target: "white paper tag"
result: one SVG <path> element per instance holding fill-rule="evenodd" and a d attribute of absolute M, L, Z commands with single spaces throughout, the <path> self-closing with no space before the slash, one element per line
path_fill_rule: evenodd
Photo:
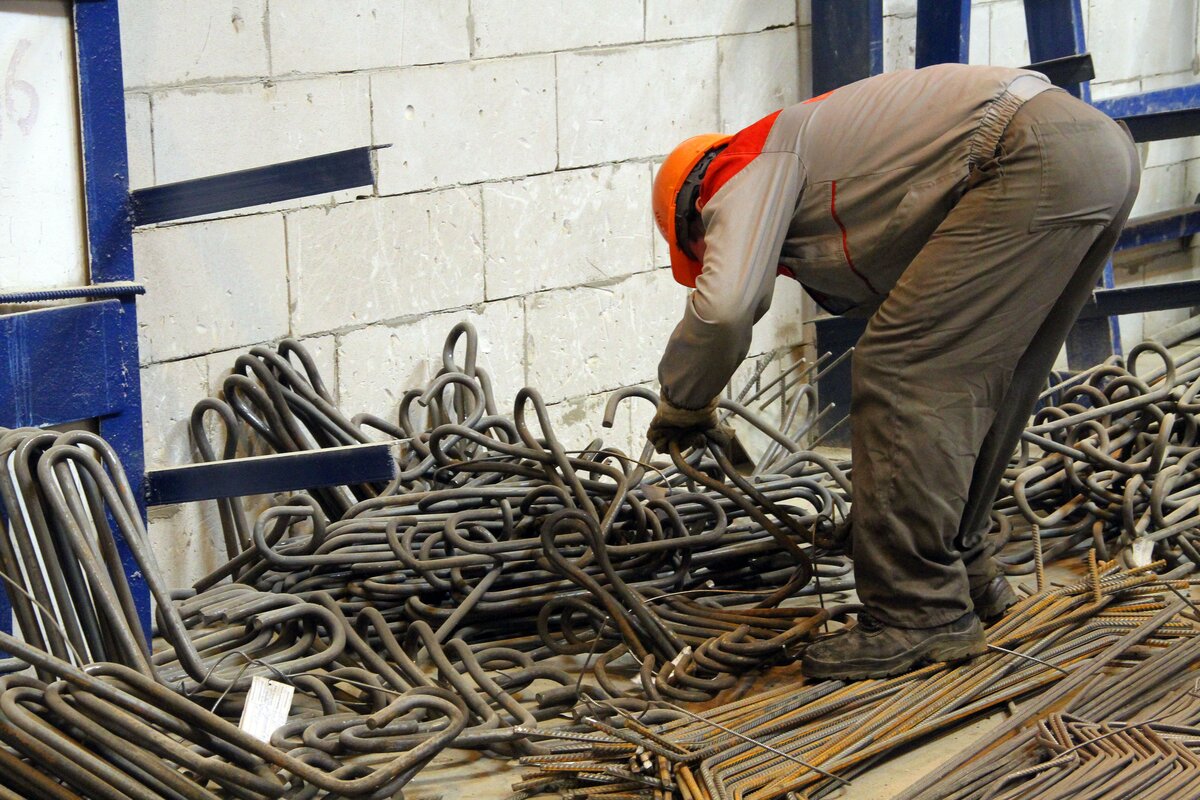
<path fill-rule="evenodd" d="M 259 676 L 254 676 L 239 723 L 239 728 L 260 741 L 269 742 L 272 734 L 287 721 L 293 699 L 294 687 Z"/>
<path fill-rule="evenodd" d="M 1147 538 L 1138 538 L 1132 543 L 1131 552 L 1131 561 L 1134 567 L 1144 567 L 1151 563 L 1155 541 Z"/>
<path fill-rule="evenodd" d="M 691 656 L 692 650 L 691 645 L 686 646 L 673 658 L 671 663 L 676 667 L 679 667 L 683 660 Z"/>

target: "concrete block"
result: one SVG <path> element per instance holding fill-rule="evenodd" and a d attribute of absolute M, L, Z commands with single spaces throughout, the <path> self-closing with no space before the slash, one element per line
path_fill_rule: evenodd
<path fill-rule="evenodd" d="M 487 370 L 492 379 L 498 410 L 502 413 L 510 413 L 516 392 L 524 383 L 524 309 L 520 298 L 479 305 L 469 309 L 428 316 L 412 322 L 392 326 L 376 325 L 338 335 L 339 405 L 349 417 L 366 411 L 393 420 L 401 395 L 410 388 L 424 388 L 441 367 L 442 347 L 451 328 L 461 320 L 469 320 L 479 333 L 478 364 Z M 464 344 L 460 344 L 456 354 L 461 363 L 464 353 Z"/>
<path fill-rule="evenodd" d="M 521 3 L 513 3 L 509 0 L 473 0 L 471 7 L 473 26 L 473 57 L 480 58 L 553 51 L 640 41 L 643 36 L 643 0 L 611 0 L 605 3 L 573 3 L 566 0 L 527 0 Z"/>
<path fill-rule="evenodd" d="M 353 0 L 331 3 L 320 0 L 273 0 L 269 7 L 272 74 L 340 72 L 400 65 L 408 4 L 401 2 L 381 2 L 377 0 Z"/>
<path fill-rule="evenodd" d="M 329 208 L 312 208 L 290 213 L 287 219 L 292 331 L 304 335 L 476 303 L 483 300 L 482 216 L 478 189 L 468 188 L 391 198 L 376 198 Z"/>
<path fill-rule="evenodd" d="M 148 510 L 148 538 L 167 586 L 174 588 L 187 587 L 226 561 L 225 547 L 215 502 L 207 502 L 155 507 Z"/>
<path fill-rule="evenodd" d="M 438 0 L 438 2 L 405 2 L 406 23 L 401 49 L 401 63 L 405 65 L 429 64 L 461 60 L 470 58 L 470 0 Z"/>
<path fill-rule="evenodd" d="M 333 4 L 322 0 L 274 0 L 270 5 L 270 26 L 272 74 L 339 72 L 466 59 L 469 55 L 467 0 L 432 3 L 411 3 L 382 0 L 355 0 Z"/>
<path fill-rule="evenodd" d="M 1196 30 L 1197 14 L 1195 0 L 1160 0 L 1150 3 L 1130 3 L 1123 0 L 1092 0 L 1087 41 L 1094 60 L 1098 79 L 1109 81 L 1161 74 L 1191 71 L 1196 54 Z"/>
<path fill-rule="evenodd" d="M 795 0 L 739 0 L 735 2 L 725 2 L 721 0 L 646 0 L 646 40 L 677 39 L 759 31 L 769 28 L 795 24 L 797 19 L 797 5 Z"/>
<path fill-rule="evenodd" d="M 1141 89 L 1141 81 L 1136 79 L 1127 81 L 1114 81 L 1090 82 L 1091 91 L 1093 100 L 1099 100 L 1139 93 Z"/>
<path fill-rule="evenodd" d="M 720 38 L 718 43 L 719 61 L 720 131 L 736 131 L 781 108 L 800 101 L 800 43 L 797 29 L 789 27 L 758 33 Z"/>
<path fill-rule="evenodd" d="M 969 47 L 969 63 L 985 65 L 991 63 L 990 57 L 991 21 L 991 7 L 973 5 L 971 12 Z"/>
<path fill-rule="evenodd" d="M 548 411 L 553 432 L 567 450 L 580 450 L 589 446 L 594 439 L 599 438 L 603 448 L 614 447 L 635 458 L 639 454 L 631 452 L 634 436 L 630 428 L 631 422 L 630 409 L 634 403 L 648 404 L 635 398 L 624 401 L 617 409 L 612 429 L 603 427 L 602 423 L 608 399 L 608 393 L 569 399 L 549 406 Z M 637 432 L 637 446 L 639 450 L 643 441 L 642 432 Z"/>
<path fill-rule="evenodd" d="M 663 236 L 659 231 L 657 226 L 652 220 L 653 263 L 656 268 L 662 268 L 669 269 L 670 259 L 668 246 L 666 241 Z M 661 165 L 661 158 L 649 166 L 651 186 L 654 177 Z M 668 271 L 668 278 L 670 274 Z"/>
<path fill-rule="evenodd" d="M 798 282 L 788 278 L 777 278 L 771 307 L 766 314 L 755 326 L 749 355 L 758 355 L 782 348 L 796 346 L 807 340 L 804 324 L 807 319 L 804 306 L 807 296 Z"/>
<path fill-rule="evenodd" d="M 884 71 L 913 68 L 915 64 L 916 22 L 915 16 L 906 17 L 886 16 L 883 20 L 884 44 Z"/>
<path fill-rule="evenodd" d="M 553 170 L 556 163 L 554 132 L 554 61 L 551 55 L 493 61 L 420 67 L 376 74 L 371 77 L 374 135 L 377 142 L 396 145 L 379 153 L 379 191 L 385 195 L 464 183 L 507 178 Z"/>
<path fill-rule="evenodd" d="M 1200 144 L 1195 137 L 1181 138 L 1150 142 L 1143 145 L 1145 149 L 1144 167 L 1149 168 L 1182 162 L 1200 158 Z"/>
<path fill-rule="evenodd" d="M 487 296 L 488 300 L 616 277 L 653 268 L 649 173 L 645 164 L 624 164 L 552 173 L 510 182 L 482 186 L 484 217 Z"/>
<path fill-rule="evenodd" d="M 1138 197 L 1131 212 L 1131 218 L 1170 210 L 1183 205 L 1190 204 L 1195 195 L 1189 197 L 1187 190 L 1187 165 L 1182 163 L 1177 163 L 1143 169 Z"/>
<path fill-rule="evenodd" d="M 148 94 L 132 93 L 125 96 L 126 139 L 129 171 L 129 183 L 131 190 L 155 185 L 154 172 L 150 99 Z"/>
<path fill-rule="evenodd" d="M 686 137 L 719 128 L 717 80 L 717 42 L 711 39 L 692 42 L 557 54 L 559 167 L 574 167 L 664 154 Z"/>
<path fill-rule="evenodd" d="M 910 17 L 915 17 L 917 12 L 916 7 L 916 0 L 883 0 L 882 6 L 883 16 Z"/>
<path fill-rule="evenodd" d="M 134 248 L 139 278 L 147 287 L 147 295 L 139 301 L 139 335 L 142 363 L 154 363 L 268 340 L 284 335 L 288 330 L 286 286 L 287 270 L 282 216 L 263 215 L 146 230 L 134 234 Z"/>
<path fill-rule="evenodd" d="M 188 429 L 191 410 L 195 403 L 209 395 L 209 370 L 207 357 L 202 356 L 183 360 L 147 365 L 140 370 L 143 408 L 143 437 L 147 469 L 177 466 L 192 463 L 193 458 Z"/>
<path fill-rule="evenodd" d="M 120 11 L 123 74 L 126 87 L 142 87 L 216 81 L 233 78 L 246 78 L 266 75 L 268 68 L 268 51 L 265 32 L 266 0 L 181 0 L 165 3 L 155 0 L 121 0 Z"/>
<path fill-rule="evenodd" d="M 989 54 L 991 64 L 1002 66 L 1017 67 L 1027 65 L 1031 62 L 1026 26 L 1023 0 L 999 0 L 991 5 Z"/>
<path fill-rule="evenodd" d="M 339 75 L 313 79 L 236 85 L 205 89 L 166 90 L 153 96 L 154 149 L 157 181 L 164 183 L 328 153 L 371 144 L 370 111 L 366 75 Z M 308 203 L 327 202 L 328 196 L 308 199 Z"/>
<path fill-rule="evenodd" d="M 654 379 L 664 346 L 683 310 L 685 291 L 671 280 L 665 271 L 655 270 L 606 285 L 558 290 L 535 294 L 527 300 L 527 347 L 530 384 L 538 388 L 549 402 L 588 395 Z"/>

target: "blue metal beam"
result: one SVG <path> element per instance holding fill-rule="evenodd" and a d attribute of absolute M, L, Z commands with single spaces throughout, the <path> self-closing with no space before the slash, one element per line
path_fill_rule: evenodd
<path fill-rule="evenodd" d="M 915 63 L 917 68 L 942 63 L 967 63 L 969 59 L 971 0 L 918 0 Z"/>
<path fill-rule="evenodd" d="M 90 277 L 92 283 L 109 283 L 135 280 L 128 184 L 128 173 L 118 0 L 90 0 L 73 4 L 85 188 Z M 136 497 L 141 498 L 144 468 L 137 320 L 134 296 L 119 299 L 121 312 L 114 322 L 117 353 L 109 371 L 110 393 L 124 397 L 121 407 L 99 415 L 99 432 L 119 455 Z M 118 542 L 123 563 L 144 629 L 149 634 L 151 622 L 151 599 L 135 560 L 124 542 Z"/>
<path fill-rule="evenodd" d="M 1130 128 L 1136 141 L 1153 141 L 1187 136 L 1200 135 L 1200 83 L 1177 87 L 1097 101 L 1094 105 L 1103 112 L 1114 118 L 1123 120 Z"/>
<path fill-rule="evenodd" d="M 883 67 L 882 48 L 882 0 L 812 0 L 812 67 L 814 95 L 819 95 L 839 87 L 882 72 Z"/>
<path fill-rule="evenodd" d="M 1200 205 L 1194 205 L 1180 209 L 1130 220 L 1122 232 L 1114 251 L 1120 251 L 1187 237 L 1200 233 Z"/>
<path fill-rule="evenodd" d="M 1033 63 L 1023 68 L 1043 73 L 1054 85 L 1070 90 L 1082 83 L 1088 82 L 1095 77 L 1094 66 L 1090 52 Z"/>
<path fill-rule="evenodd" d="M 141 189 L 131 193 L 135 225 L 143 225 L 264 204 L 374 184 L 374 174 L 371 152 L 379 147 L 367 146 L 275 164 Z"/>
<path fill-rule="evenodd" d="M 97 302 L 0 316 L 0 341 L 6 342 L 4 361 L 0 363 L 0 427 L 49 426 L 62 423 L 117 414 L 127 405 L 128 380 L 121 380 L 122 354 L 123 304 L 117 300 Z"/>
<path fill-rule="evenodd" d="M 1200 306 L 1200 279 L 1153 285 L 1097 290 L 1089 302 L 1080 313 L 1080 319 L 1101 318 L 1112 316 L 1162 310 Z"/>
<path fill-rule="evenodd" d="M 318 450 L 225 460 L 150 471 L 147 476 L 147 503 L 152 506 L 249 495 L 293 491 L 339 485 L 350 485 L 391 480 L 397 475 L 397 464 L 393 454 L 395 443 L 383 442 L 327 448 Z"/>
<path fill-rule="evenodd" d="M 1031 61 L 1036 62 L 1049 61 L 1086 52 L 1086 41 L 1080 0 L 1025 0 L 1024 6 Z M 1073 87 L 1064 87 L 1072 94 L 1085 100 L 1090 100 L 1090 86 L 1085 82 Z"/>

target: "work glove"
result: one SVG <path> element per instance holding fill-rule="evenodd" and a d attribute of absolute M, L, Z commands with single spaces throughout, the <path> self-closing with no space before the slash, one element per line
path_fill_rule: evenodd
<path fill-rule="evenodd" d="M 647 431 L 647 437 L 659 454 L 669 454 L 671 442 L 677 443 L 681 450 L 701 445 L 705 442 L 705 435 L 710 432 L 721 432 L 716 411 L 719 398 L 714 398 L 704 407 L 697 409 L 689 409 L 678 407 L 664 397 L 659 401 L 656 413 Z"/>

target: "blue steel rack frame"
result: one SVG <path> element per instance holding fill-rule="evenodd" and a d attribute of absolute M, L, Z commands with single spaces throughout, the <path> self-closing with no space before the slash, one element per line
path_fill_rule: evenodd
<path fill-rule="evenodd" d="M 813 95 L 882 71 L 881 59 L 876 56 L 881 35 L 882 0 L 813 0 Z M 1069 364 L 1074 368 L 1090 366 L 1121 350 L 1117 314 L 1200 305 L 1200 280 L 1171 284 L 1169 291 L 1160 286 L 1114 290 L 1111 260 L 1106 268 L 1091 311 L 1082 315 L 1067 342 Z M 1112 117 L 1126 122 L 1138 142 L 1200 135 L 1200 83 L 1097 101 L 1092 104 Z M 917 0 L 916 67 L 969 60 L 971 0 Z M 1024 0 L 1030 55 L 1035 64 L 1086 56 L 1086 44 L 1080 0 Z M 1200 204 L 1132 222 L 1116 247 L 1120 250 L 1180 239 L 1200 233 Z M 854 345 L 864 326 L 862 321 L 830 318 L 816 321 L 817 350 L 840 354 Z M 849 362 L 845 361 L 820 381 L 821 402 L 832 402 L 845 411 L 850 407 Z M 1093 103 L 1088 81 L 1062 85 L 1069 93 Z M 842 425 L 825 440 L 842 446 L 849 442 L 849 429 Z M 851 56 L 845 65 L 824 64 L 817 54 L 835 55 L 843 53 Z M 832 414 L 827 425 L 835 424 L 842 414 Z"/>
<path fill-rule="evenodd" d="M 227 496 L 226 488 L 240 481 L 277 491 L 335 484 L 352 475 L 363 481 L 388 480 L 396 471 L 389 444 L 326 449 L 145 473 L 135 298 L 146 290 L 134 281 L 132 230 L 136 226 L 375 184 L 373 151 L 390 144 L 371 145 L 129 192 L 118 0 L 74 0 L 73 9 L 83 156 L 90 285 L 81 288 L 0 294 L 0 303 L 91 297 L 93 302 L 0 316 L 0 427 L 47 426 L 92 419 L 120 457 L 144 520 L 146 506 Z M 144 631 L 150 632 L 151 604 L 145 581 L 124 541 L 117 544 Z M 11 628 L 11 616 L 5 588 L 0 585 L 0 629 Z"/>
<path fill-rule="evenodd" d="M 5 355 L 0 370 L 0 427 L 47 426 L 90 419 L 98 420 L 99 432 L 119 454 L 136 496 L 142 498 L 144 466 L 135 298 L 133 290 L 112 299 L 0 316 L 0 351 Z M 77 0 L 72 7 L 79 97 L 89 276 L 92 285 L 134 280 L 120 36 L 117 0 Z M 145 631 L 149 631 L 151 607 L 147 588 L 127 547 L 119 541 L 121 557 Z M 0 627 L 9 630 L 11 621 L 6 594 L 0 589 Z"/>

